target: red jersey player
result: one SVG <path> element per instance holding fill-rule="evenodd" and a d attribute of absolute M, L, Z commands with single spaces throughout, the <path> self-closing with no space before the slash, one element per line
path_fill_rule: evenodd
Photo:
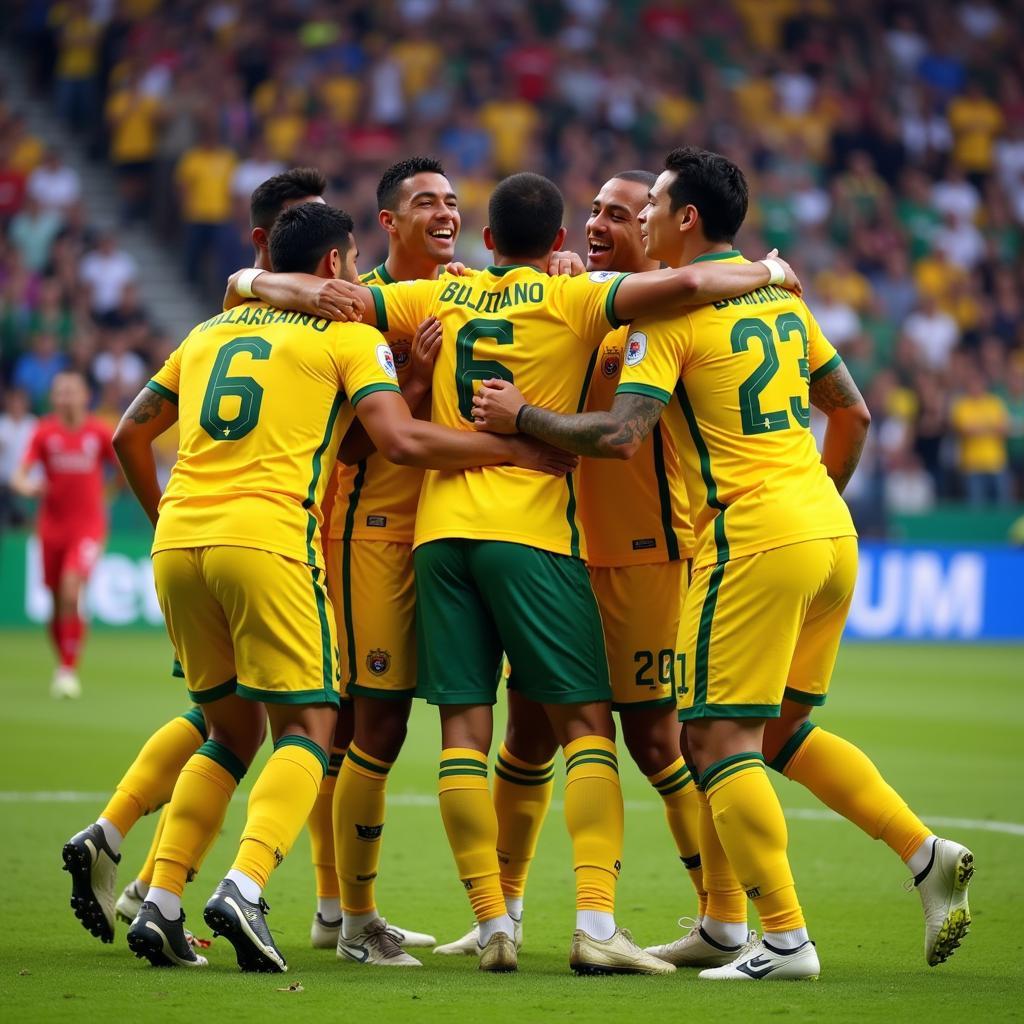
<path fill-rule="evenodd" d="M 13 489 L 27 497 L 41 497 L 38 525 L 45 585 L 53 596 L 53 615 L 49 629 L 60 661 L 51 686 L 52 697 L 78 697 L 81 689 L 76 670 L 85 628 L 80 609 L 82 593 L 105 539 L 107 525 L 103 497 L 104 466 L 117 466 L 110 427 L 88 413 L 88 390 L 83 377 L 75 372 L 61 372 L 54 379 L 51 391 L 52 414 L 40 419 L 21 464 L 11 480 Z M 36 463 L 44 469 L 41 481 L 30 472 Z"/>

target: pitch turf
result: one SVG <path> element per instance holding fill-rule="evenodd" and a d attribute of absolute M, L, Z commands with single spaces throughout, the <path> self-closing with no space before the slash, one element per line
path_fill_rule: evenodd
<path fill-rule="evenodd" d="M 83 930 L 68 908 L 69 882 L 59 857 L 63 840 L 96 817 L 108 792 L 150 731 L 186 706 L 181 683 L 169 677 L 168 645 L 159 634 L 99 632 L 90 639 L 82 673 L 86 696 L 77 703 L 55 703 L 46 695 L 52 660 L 40 632 L 0 632 L 0 687 L 4 696 L 4 743 L 0 755 L 3 821 L 0 867 L 4 940 L 0 971 L 0 1000 L 6 1020 L 254 1020 L 262 1016 L 323 1021 L 358 1015 L 375 1021 L 530 1022 L 559 1017 L 578 1021 L 744 1020 L 790 1014 L 805 1020 L 1001 1020 L 1021 1018 L 1020 866 L 1024 849 L 1020 738 L 1024 721 L 1020 647 L 848 646 L 842 654 L 831 702 L 817 719 L 862 745 L 918 811 L 974 850 L 978 869 L 971 893 L 973 931 L 951 962 L 932 970 L 923 963 L 920 901 L 901 887 L 906 873 L 890 852 L 843 821 L 825 819 L 808 793 L 776 777 L 790 820 L 791 853 L 801 896 L 824 967 L 818 984 L 714 986 L 684 972 L 662 979 L 574 978 L 566 965 L 573 915 L 569 846 L 557 804 L 547 822 L 527 892 L 526 945 L 517 976 L 481 976 L 471 958 L 426 957 L 422 970 L 385 970 L 337 962 L 332 951 L 312 951 L 307 943 L 314 896 L 305 835 L 269 886 L 270 923 L 291 965 L 286 976 L 242 976 L 222 939 L 208 951 L 212 966 L 205 971 L 156 970 L 130 956 L 120 923 L 114 945 L 102 945 Z M 397 922 L 450 940 L 470 925 L 469 905 L 455 875 L 434 800 L 438 732 L 431 708 L 418 706 L 405 752 L 391 776 L 392 807 L 387 824 L 379 893 L 382 910 Z M 617 916 L 643 944 L 676 937 L 676 917 L 693 912 L 694 900 L 652 793 L 631 763 L 623 770 L 628 829 Z M 185 901 L 190 923 L 203 935 L 202 904 L 231 858 L 244 815 L 244 799 L 235 799 L 222 837 Z M 145 853 L 154 823 L 144 819 L 125 842 L 120 881 L 128 882 Z M 300 994 L 278 990 L 298 981 Z"/>

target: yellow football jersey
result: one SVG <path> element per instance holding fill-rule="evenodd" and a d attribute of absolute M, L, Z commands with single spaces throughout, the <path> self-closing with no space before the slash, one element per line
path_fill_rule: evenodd
<path fill-rule="evenodd" d="M 801 299 L 780 288 L 766 286 L 742 297 L 708 305 L 671 319 L 647 317 L 634 321 L 629 332 L 619 393 L 643 394 L 670 403 L 675 395 L 686 423 L 677 438 L 697 539 L 696 568 L 801 541 L 857 535 L 848 509 L 826 472 L 809 429 L 809 383 L 839 366 L 840 358 Z M 731 251 L 710 258 L 744 261 L 739 252 Z"/>
<path fill-rule="evenodd" d="M 609 459 L 583 459 L 577 473 L 580 518 L 584 529 L 590 566 L 607 568 L 668 562 L 693 557 L 694 540 L 680 462 L 669 427 L 659 422 L 632 459 L 625 461 Z M 628 328 L 623 327 L 609 334 L 601 345 L 587 400 L 586 411 L 606 411 L 611 407 L 621 374 Z M 679 410 L 668 407 L 664 419 L 682 415 Z"/>
<path fill-rule="evenodd" d="M 161 503 L 152 551 L 215 545 L 246 546 L 270 551 L 322 568 L 320 505 L 341 437 L 351 422 L 354 408 L 365 395 L 382 390 L 399 391 L 391 352 L 379 331 L 361 324 L 342 324 L 249 302 L 198 324 L 147 385 L 179 405 L 179 453 Z"/>
<path fill-rule="evenodd" d="M 621 327 L 613 312 L 614 293 L 625 274 L 597 273 L 575 277 L 551 277 L 528 265 L 493 266 L 471 278 L 451 278 L 371 287 L 381 329 L 409 333 L 428 315 L 436 315 L 442 323 L 442 342 L 433 377 L 433 420 L 449 427 L 472 430 L 472 397 L 480 381 L 494 377 L 513 381 L 530 403 L 570 414 L 582 410 L 602 339 L 611 328 Z M 523 544 L 563 554 L 585 555 L 572 476 L 560 479 L 509 465 L 453 472 L 432 470 L 426 473 L 416 521 L 415 544 L 442 538 L 493 539 Z"/>
<path fill-rule="evenodd" d="M 339 462 L 331 483 L 332 495 L 329 518 L 326 524 L 326 536 L 332 539 L 370 539 L 412 544 L 416 512 L 424 471 L 418 468 L 397 466 L 377 453 L 350 467 Z M 412 332 L 392 332 L 386 334 L 401 385 L 410 365 Z M 383 263 L 359 278 L 363 284 L 395 284 Z"/>

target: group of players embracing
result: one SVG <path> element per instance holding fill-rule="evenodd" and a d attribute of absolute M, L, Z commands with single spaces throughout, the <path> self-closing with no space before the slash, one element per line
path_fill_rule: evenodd
<path fill-rule="evenodd" d="M 564 811 L 572 843 L 577 915 L 568 960 L 576 973 L 667 974 L 691 966 L 705 979 L 748 981 L 815 978 L 820 972 L 788 863 L 786 823 L 767 768 L 796 781 L 906 862 L 923 903 L 927 963 L 948 959 L 967 931 L 971 851 L 928 830 L 858 748 L 810 721 L 826 697 L 857 573 L 856 532 L 840 493 L 855 469 L 871 418 L 851 376 L 801 298 L 798 278 L 776 255 L 750 263 L 732 246 L 748 207 L 743 171 L 720 154 L 687 147 L 670 152 L 661 173 L 625 170 L 599 186 L 587 224 L 587 262 L 564 250 L 563 197 L 546 177 L 520 172 L 494 188 L 483 238 L 494 264 L 476 271 L 454 262 L 460 222 L 455 190 L 434 159 L 405 159 L 383 174 L 377 196 L 388 259 L 360 279 L 351 217 L 323 203 L 323 176 L 300 168 L 265 181 L 251 197 L 256 266 L 232 275 L 222 312 L 194 329 L 131 404 L 113 438 L 126 478 L 155 527 L 153 563 L 157 592 L 193 707 L 151 736 L 98 819 L 64 845 L 75 913 L 95 936 L 112 942 L 115 913 L 129 922 L 128 946 L 155 965 L 205 966 L 186 930 L 181 901 L 269 727 L 274 751 L 252 786 L 237 858 L 204 908 L 206 924 L 231 942 L 243 971 L 287 970 L 267 923 L 264 887 L 308 820 L 318 889 L 311 941 L 361 965 L 420 966 L 407 950 L 435 939 L 386 922 L 375 896 L 389 773 L 401 751 L 414 695 L 437 706 L 442 729 L 437 792 L 445 831 L 476 920 L 470 933 L 433 951 L 478 956 L 481 971 L 516 970 L 528 871 L 553 793 L 557 748 L 565 755 Z M 642 950 L 614 917 L 624 826 L 613 711 L 631 757 L 664 802 L 667 824 L 695 892 L 696 912 L 680 939 Z M 120 842 L 139 818 L 165 804 L 146 866 L 115 901 Z M 161 493 L 151 444 L 177 421 L 179 457 Z M 499 690 L 507 690 L 508 726 L 491 769 L 492 712 Z M 809 428 L 812 404 L 828 418 L 820 454 Z M 748 903 L 755 905 L 763 934 L 748 930 Z"/>

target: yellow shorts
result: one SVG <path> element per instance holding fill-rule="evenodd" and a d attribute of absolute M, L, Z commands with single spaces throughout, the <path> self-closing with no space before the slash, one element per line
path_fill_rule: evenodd
<path fill-rule="evenodd" d="M 621 711 L 675 703 L 685 659 L 676 647 L 681 610 L 687 587 L 689 561 L 673 562 L 608 568 L 592 567 L 589 572 L 602 617 L 611 681 L 613 709 Z"/>
<path fill-rule="evenodd" d="M 855 537 L 804 541 L 694 571 L 680 624 L 679 649 L 686 652 L 686 683 L 677 701 L 680 720 L 708 717 L 778 717 L 783 698 L 818 706 L 825 701 L 857 575 L 857 542 Z"/>
<path fill-rule="evenodd" d="M 191 699 L 201 705 L 233 693 L 266 703 L 337 703 L 337 652 L 333 612 L 318 569 L 269 551 L 243 547 L 212 546 L 161 551 L 153 554 L 153 570 L 158 598 L 172 643 L 181 662 Z"/>
<path fill-rule="evenodd" d="M 416 683 L 415 588 L 411 545 L 375 540 L 329 540 L 326 549 L 328 590 L 336 612 L 340 654 L 342 699 L 350 699 L 353 695 L 385 698 L 404 698 L 412 696 Z"/>

